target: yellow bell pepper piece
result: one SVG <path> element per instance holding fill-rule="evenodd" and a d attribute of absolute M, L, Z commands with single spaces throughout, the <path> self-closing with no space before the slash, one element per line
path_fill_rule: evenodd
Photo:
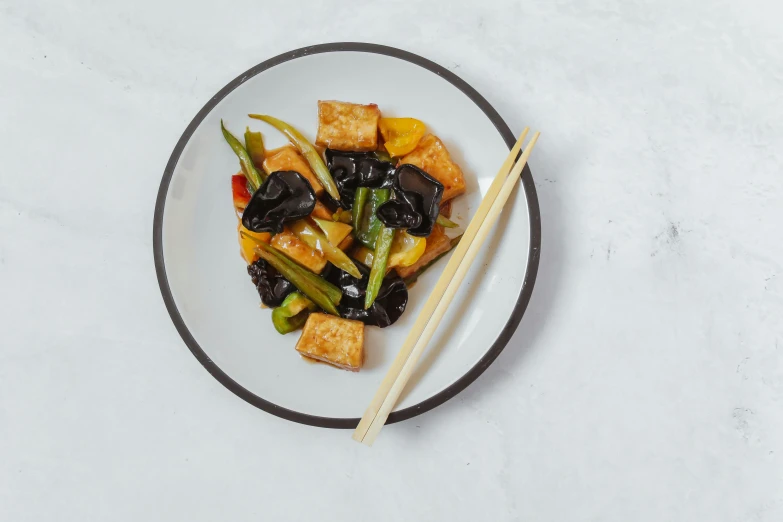
<path fill-rule="evenodd" d="M 424 252 L 426 247 L 426 238 L 413 236 L 406 233 L 396 234 L 391 250 L 389 265 L 392 267 L 405 267 L 410 266 L 417 262 Z"/>
<path fill-rule="evenodd" d="M 253 232 L 245 228 L 239 220 L 237 229 L 239 238 L 240 252 L 242 256 L 249 265 L 253 263 L 260 258 L 259 257 L 255 250 L 256 244 L 253 240 L 243 236 L 243 233 L 248 235 L 268 244 L 271 238 L 271 234 L 264 232 Z"/>
<path fill-rule="evenodd" d="M 389 154 L 394 157 L 407 154 L 414 150 L 426 131 L 426 127 L 424 123 L 414 118 L 381 118 L 379 124 L 379 129 L 384 140 L 384 145 Z"/>
<path fill-rule="evenodd" d="M 392 245 L 387 268 L 406 267 L 411 266 L 417 262 L 425 252 L 426 246 L 426 239 L 422 237 L 411 236 L 407 232 L 396 234 Z M 367 266 L 371 266 L 373 259 L 373 251 L 363 246 L 361 246 L 354 251 L 352 255 L 355 259 Z"/>

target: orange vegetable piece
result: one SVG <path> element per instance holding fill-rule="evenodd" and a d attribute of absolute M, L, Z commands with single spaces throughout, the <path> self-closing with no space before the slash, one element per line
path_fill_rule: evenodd
<path fill-rule="evenodd" d="M 256 243 L 251 239 L 246 238 L 241 235 L 244 233 L 266 243 L 269 243 L 271 238 L 271 234 L 264 232 L 253 232 L 244 227 L 240 221 L 237 228 L 240 247 L 240 252 L 242 256 L 248 264 L 254 263 L 259 257 L 255 251 Z"/>
<path fill-rule="evenodd" d="M 426 127 L 424 123 L 414 118 L 381 118 L 379 124 L 379 129 L 384 141 L 384 145 L 388 153 L 392 156 L 401 156 L 409 153 L 415 149 L 426 131 Z"/>
<path fill-rule="evenodd" d="M 232 193 L 234 206 L 237 212 L 242 212 L 246 207 L 251 197 L 251 195 L 247 188 L 247 180 L 243 174 L 232 175 Z"/>

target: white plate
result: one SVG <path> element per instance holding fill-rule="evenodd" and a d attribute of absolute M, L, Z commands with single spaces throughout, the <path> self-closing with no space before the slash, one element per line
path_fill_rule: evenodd
<path fill-rule="evenodd" d="M 468 192 L 455 203 L 454 218 L 465 227 L 516 137 L 485 99 L 454 74 L 426 59 L 397 49 L 375 45 L 336 43 L 304 48 L 275 57 L 243 73 L 214 96 L 188 126 L 170 157 L 159 191 L 154 217 L 154 253 L 159 284 L 169 313 L 185 343 L 209 372 L 236 395 L 268 412 L 290 420 L 325 427 L 354 428 L 445 265 L 444 259 L 427 271 L 410 291 L 407 310 L 399 321 L 387 329 L 366 328 L 366 366 L 357 374 L 320 364 L 306 364 L 293 348 L 299 333 L 280 336 L 272 326 L 269 309 L 259 309 L 259 298 L 238 252 L 236 221 L 232 204 L 230 176 L 238 170 L 237 159 L 220 134 L 220 118 L 238 136 L 248 127 L 262 131 L 269 148 L 283 145 L 286 138 L 266 124 L 248 118 L 247 113 L 267 113 L 289 122 L 313 140 L 317 124 L 317 99 L 378 104 L 385 116 L 415 116 L 442 139 L 465 173 Z M 389 422 L 405 420 L 445 402 L 477 378 L 499 354 L 518 325 L 531 294 L 538 266 L 540 239 L 538 204 L 530 171 L 526 167 L 519 190 L 508 203 L 498 226 L 475 262 Z"/>

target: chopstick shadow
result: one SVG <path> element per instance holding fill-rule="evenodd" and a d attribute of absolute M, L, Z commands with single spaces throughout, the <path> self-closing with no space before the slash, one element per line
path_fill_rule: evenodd
<path fill-rule="evenodd" d="M 545 141 L 536 148 L 532 169 L 541 213 L 542 238 L 540 263 L 531 300 L 515 333 L 499 356 L 476 381 L 458 395 L 459 400 L 452 399 L 429 413 L 427 417 L 437 422 L 437 416 L 448 414 L 449 408 L 458 407 L 461 403 L 496 387 L 508 388 L 508 381 L 517 379 L 513 369 L 519 367 L 534 348 L 538 348 L 537 340 L 548 326 L 548 321 L 562 291 L 564 260 L 566 254 L 565 231 L 568 227 L 557 179 L 560 173 L 566 174 L 573 168 L 558 164 L 561 157 L 557 156 L 560 148 L 548 150 Z M 438 343 L 432 345 L 424 355 L 400 399 L 402 401 L 416 386 L 437 360 L 445 344 L 445 337 Z M 472 285 L 465 298 L 460 304 L 460 309 L 443 328 L 452 328 L 464 313 L 480 285 Z M 504 235 L 493 232 L 489 248 L 495 248 Z M 415 430 L 417 422 L 400 422 L 400 428 Z M 579 157 L 572 148 L 569 158 Z M 512 197 L 522 197 L 517 189 Z"/>

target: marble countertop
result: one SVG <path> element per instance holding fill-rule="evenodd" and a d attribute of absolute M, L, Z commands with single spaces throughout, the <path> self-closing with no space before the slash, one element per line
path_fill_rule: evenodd
<path fill-rule="evenodd" d="M 238 0 L 221 8 L 209 1 L 60 2 L 0 1 L 0 399 L 0 521 L 162 520 L 356 520 L 362 512 L 374 520 L 679 521 L 783 521 L 783 125 L 783 43 L 780 2 L 664 1 L 444 2 L 299 2 Z M 185 347 L 164 310 L 152 261 L 152 209 L 165 162 L 185 126 L 209 98 L 238 73 L 271 56 L 304 45 L 342 40 L 367 41 L 397 46 L 431 58 L 460 75 L 487 97 L 515 130 L 527 124 L 543 132 L 531 163 L 542 210 L 543 242 L 540 270 L 530 307 L 512 341 L 494 365 L 462 394 L 428 414 L 387 428 L 373 449 L 354 443 L 347 432 L 310 428 L 267 415 L 235 397 L 208 374 Z"/>

